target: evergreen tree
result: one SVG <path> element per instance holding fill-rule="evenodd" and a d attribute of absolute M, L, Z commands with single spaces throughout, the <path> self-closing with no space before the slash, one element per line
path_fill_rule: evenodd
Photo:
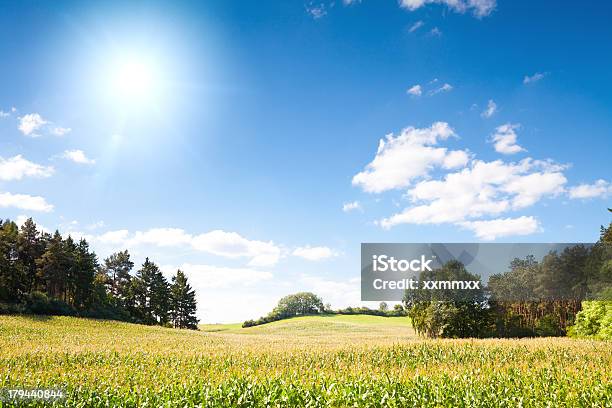
<path fill-rule="evenodd" d="M 36 226 L 32 218 L 28 218 L 21 227 L 17 239 L 17 255 L 25 273 L 24 290 L 29 293 L 37 289 L 40 285 L 37 278 L 37 269 L 36 260 L 41 257 L 44 251 L 44 243 Z"/>
<path fill-rule="evenodd" d="M 168 283 L 157 266 L 147 258 L 138 272 L 132 286 L 133 295 L 138 318 L 149 324 L 164 324 L 168 322 L 168 314 L 170 306 L 170 292 Z"/>
<path fill-rule="evenodd" d="M 104 260 L 103 270 L 107 278 L 107 287 L 109 291 L 119 302 L 123 306 L 127 306 L 127 302 L 129 299 L 129 289 L 131 278 L 130 272 L 134 265 L 127 250 L 125 250 L 113 254 Z"/>
<path fill-rule="evenodd" d="M 74 305 L 81 309 L 89 307 L 93 302 L 93 295 L 95 274 L 98 263 L 96 254 L 89 251 L 89 244 L 82 238 L 76 248 L 74 259 L 75 259 L 76 269 L 78 272 L 74 284 Z"/>
<path fill-rule="evenodd" d="M 43 283 L 44 288 L 47 295 L 54 298 L 61 299 L 65 291 L 66 271 L 68 267 L 68 260 L 64 248 L 64 243 L 61 236 L 57 230 L 47 244 L 46 249 L 40 258 L 36 261 L 38 269 L 37 273 L 39 278 Z"/>
<path fill-rule="evenodd" d="M 195 315 L 196 311 L 196 307 L 195 292 L 188 283 L 185 274 L 180 270 L 178 270 L 176 275 L 172 279 L 172 284 L 170 288 L 171 298 L 170 318 L 175 328 L 180 328 L 197 329 L 198 320 Z"/>
<path fill-rule="evenodd" d="M 13 222 L 6 219 L 0 227 L 0 301 L 4 301 L 12 303 L 20 300 L 25 292 L 25 278 L 23 272 L 23 268 L 18 261 L 17 252 L 18 226 Z"/>

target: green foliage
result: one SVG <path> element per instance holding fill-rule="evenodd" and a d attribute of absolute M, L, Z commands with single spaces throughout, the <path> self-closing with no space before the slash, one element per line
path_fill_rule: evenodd
<path fill-rule="evenodd" d="M 252 329 L 202 333 L 106 321 L 61 317 L 43 318 L 0 316 L 0 388 L 35 387 L 64 388 L 68 396 L 55 407 L 403 407 L 612 407 L 612 379 L 609 373 L 612 362 L 612 349 L 607 342 L 564 338 L 509 340 L 419 340 L 406 333 L 405 318 L 381 318 L 366 315 L 365 320 L 385 322 L 381 324 L 351 325 L 348 320 L 362 320 L 357 316 L 318 316 L 301 317 Z M 327 320 L 340 321 L 330 329 L 317 330 Z M 300 321 L 301 325 L 293 326 L 292 321 Z"/>
<path fill-rule="evenodd" d="M 196 308 L 195 292 L 188 283 L 185 274 L 180 270 L 178 270 L 176 276 L 174 276 L 172 280 L 173 282 L 170 288 L 171 301 L 170 318 L 174 327 L 179 328 L 197 329 L 198 320 L 195 316 Z"/>
<path fill-rule="evenodd" d="M 489 334 L 492 324 L 491 311 L 488 307 L 485 294 L 483 289 L 456 290 L 448 289 L 439 289 L 431 290 L 422 288 L 405 290 L 404 302 L 410 318 L 417 333 L 430 337 L 460 338 L 469 337 L 483 337 Z M 462 263 L 455 261 L 450 261 L 437 270 L 420 272 L 419 281 L 435 280 L 448 281 L 470 281 L 479 280 L 479 277 L 468 272 Z"/>
<path fill-rule="evenodd" d="M 82 239 L 77 243 L 69 236 L 64 239 L 58 230 L 52 235 L 38 231 L 32 219 L 27 219 L 20 229 L 10 219 L 0 223 L 0 313 L 27 313 L 57 315 L 74 315 L 122 320 L 164 325 L 169 323 L 171 300 L 170 286 L 157 266 L 147 259 L 136 278 L 129 274 L 134 265 L 127 250 L 113 254 L 99 267 L 96 254 L 91 250 L 86 240 Z M 196 328 L 195 309 L 195 295 L 182 275 L 181 288 L 177 288 L 176 297 L 182 289 L 181 299 L 173 305 L 179 308 L 180 327 Z"/>
<path fill-rule="evenodd" d="M 316 295 L 308 294 L 310 299 L 318 306 L 312 309 L 317 311 L 309 313 L 300 313 L 294 314 L 281 312 L 278 306 L 269 314 L 256 320 L 248 320 L 242 323 L 243 328 L 256 326 L 280 320 L 302 315 L 318 315 L 322 314 L 331 315 L 357 315 L 389 317 L 395 317 L 408 316 L 402 305 L 395 305 L 393 310 L 381 310 L 381 308 L 375 309 L 371 309 L 367 307 L 349 307 L 342 309 L 334 310 L 328 305 L 319 310 L 320 300 Z M 301 297 L 304 293 L 299 293 L 282 299 L 291 298 L 297 295 Z"/>
<path fill-rule="evenodd" d="M 603 300 L 601 301 L 584 301 L 582 304 L 582 310 L 576 315 L 575 324 L 570 329 L 568 334 L 572 337 L 577 337 L 592 338 L 612 340 L 612 301 Z"/>

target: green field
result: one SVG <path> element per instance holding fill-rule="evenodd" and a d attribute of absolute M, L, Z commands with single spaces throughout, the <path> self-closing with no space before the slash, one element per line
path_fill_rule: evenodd
<path fill-rule="evenodd" d="M 612 344 L 608 342 L 557 338 L 513 340 L 421 340 L 416 337 L 407 319 L 370 316 L 331 316 L 301 317 L 245 329 L 237 325 L 202 325 L 199 332 L 66 317 L 22 317 L 0 316 L 0 387 L 61 387 L 67 390 L 67 399 L 55 405 L 73 407 L 118 406 L 239 406 L 339 406 L 394 406 L 398 407 L 479 406 L 487 407 L 542 406 L 556 407 L 565 406 L 612 407 Z"/>

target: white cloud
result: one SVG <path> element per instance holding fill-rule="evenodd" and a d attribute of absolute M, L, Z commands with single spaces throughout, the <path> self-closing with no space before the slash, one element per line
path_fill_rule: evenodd
<path fill-rule="evenodd" d="M 421 85 L 418 84 L 411 87 L 406 91 L 408 95 L 409 94 L 415 96 L 421 96 L 422 94 L 422 89 Z"/>
<path fill-rule="evenodd" d="M 270 266 L 275 264 L 279 261 L 281 254 L 281 249 L 271 241 L 267 242 L 254 240 L 249 240 L 234 232 L 228 232 L 220 230 L 216 230 L 195 236 L 192 240 L 192 245 L 195 249 L 207 252 L 213 254 L 230 258 L 245 257 L 251 258 L 249 262 L 249 266 Z"/>
<path fill-rule="evenodd" d="M 178 228 L 153 228 L 143 232 L 137 231 L 130 240 L 130 245 L 155 245 L 161 247 L 189 245 L 193 238 L 183 230 Z"/>
<path fill-rule="evenodd" d="M 25 177 L 38 177 L 43 178 L 50 177 L 54 171 L 53 167 L 43 166 L 29 161 L 25 159 L 20 155 L 19 155 L 6 159 L 0 157 L 0 180 L 6 181 L 15 180 L 19 180 Z"/>
<path fill-rule="evenodd" d="M 460 13 L 464 13 L 470 11 L 477 17 L 489 16 L 495 8 L 496 4 L 496 0 L 400 0 L 400 6 L 412 11 L 422 7 L 428 4 L 443 4 L 452 10 Z"/>
<path fill-rule="evenodd" d="M 445 140 L 452 136 L 456 136 L 451 127 L 446 122 L 437 122 L 428 128 L 420 128 L 409 127 L 402 130 L 401 134 L 396 137 L 391 134 L 380 140 L 378 149 L 375 158 L 366 166 L 365 170 L 355 175 L 352 180 L 352 184 L 360 187 L 367 192 L 378 193 L 389 190 L 405 187 L 409 185 L 414 178 L 425 176 L 432 169 L 437 166 L 443 166 L 447 168 L 459 167 L 467 163 L 468 156 L 467 152 L 458 153 L 441 147 L 433 147 L 441 140 Z"/>
<path fill-rule="evenodd" d="M 95 164 L 95 160 L 91 159 L 88 158 L 85 153 L 81 150 L 76 149 L 74 150 L 65 150 L 61 157 L 65 159 L 70 160 L 76 163 L 83 164 Z"/>
<path fill-rule="evenodd" d="M 352 202 L 344 203 L 342 209 L 344 212 L 348 212 L 356 210 L 362 210 L 362 207 L 360 203 L 361 202 L 355 201 Z"/>
<path fill-rule="evenodd" d="M 19 118 L 20 122 L 18 128 L 24 135 L 34 137 L 41 136 L 36 133 L 37 129 L 38 130 L 49 122 L 44 119 L 37 113 L 30 113 L 32 114 L 27 114 Z"/>
<path fill-rule="evenodd" d="M 452 89 L 453 91 L 453 86 L 447 83 L 444 83 L 443 85 L 438 88 L 431 90 L 429 93 L 430 96 L 437 95 L 435 94 L 450 92 Z"/>
<path fill-rule="evenodd" d="M 71 128 L 57 127 L 53 127 L 50 132 L 55 136 L 63 136 L 71 132 Z"/>
<path fill-rule="evenodd" d="M 452 151 L 449 151 L 444 158 L 441 166 L 445 169 L 452 169 L 459 168 L 464 166 L 468 163 L 470 156 L 468 152 L 463 150 L 456 150 Z"/>
<path fill-rule="evenodd" d="M 409 32 L 412 33 L 414 32 L 423 26 L 424 26 L 424 22 L 420 20 L 416 22 L 409 28 Z"/>
<path fill-rule="evenodd" d="M 343 4 L 347 6 L 348 6 L 359 3 L 362 1 L 360 0 L 342 0 Z"/>
<path fill-rule="evenodd" d="M 120 230 L 109 231 L 102 234 L 96 237 L 95 236 L 95 240 L 99 241 L 104 244 L 108 244 L 121 245 L 125 244 L 127 240 L 129 235 L 129 231 L 125 229 Z"/>
<path fill-rule="evenodd" d="M 523 80 L 523 84 L 529 84 L 537 82 L 544 78 L 546 74 L 544 73 L 536 72 L 536 73 L 530 76 L 526 75 Z"/>
<path fill-rule="evenodd" d="M 463 227 L 472 230 L 478 238 L 487 241 L 494 240 L 500 237 L 522 235 L 529 235 L 541 231 L 539 223 L 537 219 L 531 216 L 523 216 L 516 218 L 508 218 L 488 220 L 478 221 L 471 221 L 459 223 Z"/>
<path fill-rule="evenodd" d="M 311 261 L 317 261 L 327 259 L 338 255 L 336 252 L 329 248 L 324 246 L 317 246 L 313 247 L 309 246 L 306 246 L 297 248 L 291 253 L 295 256 Z"/>
<path fill-rule="evenodd" d="M 47 202 L 43 197 L 23 194 L 14 194 L 7 192 L 0 193 L 0 207 L 5 208 L 12 207 L 32 211 L 49 212 L 53 210 L 53 206 Z"/>
<path fill-rule="evenodd" d="M 335 308 L 342 308 L 350 306 L 354 307 L 361 304 L 360 286 L 361 278 L 355 277 L 340 281 L 327 279 L 311 275 L 302 275 L 299 281 L 302 286 L 303 290 L 311 291 L 321 297 L 325 303 L 330 303 Z"/>
<path fill-rule="evenodd" d="M 517 136 L 515 129 L 519 128 L 519 125 L 507 123 L 496 128 L 496 132 L 492 135 L 491 140 L 494 144 L 494 148 L 498 153 L 507 154 L 513 154 L 526 150 L 517 144 Z"/>
<path fill-rule="evenodd" d="M 184 263 L 177 267 L 165 266 L 161 267 L 165 273 L 173 276 L 178 268 L 185 273 L 188 279 L 197 292 L 209 289 L 230 288 L 234 288 L 238 286 L 250 286 L 262 281 L 270 280 L 273 276 L 272 272 L 256 270 L 249 268 L 236 268 L 199 264 Z"/>
<path fill-rule="evenodd" d="M 516 163 L 506 163 L 500 160 L 489 162 L 474 160 L 470 167 L 454 173 L 449 173 L 441 180 L 424 180 L 408 191 L 408 196 L 414 205 L 407 208 L 401 212 L 378 222 L 382 227 L 389 228 L 401 224 L 439 224 L 446 223 L 459 224 L 471 219 L 487 216 L 494 216 L 509 211 L 528 207 L 545 197 L 557 195 L 564 191 L 563 187 L 567 180 L 561 172 L 564 167 L 553 163 L 533 160 L 529 158 Z"/>
<path fill-rule="evenodd" d="M 2 110 L 0 110 L 0 118 L 4 118 L 12 116 L 10 114 L 10 112 L 6 112 Z"/>
<path fill-rule="evenodd" d="M 280 260 L 282 253 L 281 248 L 271 241 L 267 242 L 247 239 L 237 233 L 215 230 L 197 235 L 192 235 L 179 228 L 152 228 L 144 231 L 137 231 L 131 234 L 125 229 L 114 231 L 110 231 L 94 237 L 93 239 L 102 243 L 130 247 L 153 246 L 163 248 L 180 248 L 204 252 L 214 255 L 232 259 L 247 258 L 249 267 L 274 266 Z"/>
<path fill-rule="evenodd" d="M 497 111 L 497 105 L 492 99 L 488 101 L 486 109 L 480 115 L 484 118 L 489 118 L 493 116 Z"/>
<path fill-rule="evenodd" d="M 591 184 L 586 184 L 584 183 L 577 186 L 571 187 L 568 192 L 569 198 L 574 199 L 584 199 L 602 197 L 606 197 L 612 194 L 612 185 L 608 182 L 602 179 L 600 179 Z"/>

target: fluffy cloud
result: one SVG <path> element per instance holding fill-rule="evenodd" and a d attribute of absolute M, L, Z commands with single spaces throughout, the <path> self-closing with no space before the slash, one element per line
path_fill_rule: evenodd
<path fill-rule="evenodd" d="M 421 85 L 418 84 L 411 87 L 406 91 L 407 93 L 407 94 L 415 96 L 421 96 L 422 94 L 422 89 Z"/>
<path fill-rule="evenodd" d="M 292 255 L 311 261 L 318 261 L 330 258 L 335 256 L 338 254 L 329 248 L 324 246 L 318 246 L 314 247 L 308 246 L 296 248 L 292 253 Z"/>
<path fill-rule="evenodd" d="M 483 17 L 492 13 L 496 5 L 496 0 L 400 0 L 400 6 L 412 11 L 422 7 L 428 4 L 443 4 L 452 10 L 460 13 L 464 13 L 470 11 L 477 17 Z"/>
<path fill-rule="evenodd" d="M 267 242 L 254 240 L 249 240 L 234 232 L 227 232 L 220 230 L 215 230 L 210 232 L 198 235 L 193 238 L 191 244 L 195 249 L 213 254 L 230 258 L 245 257 L 250 258 L 249 266 L 270 266 L 275 264 L 279 261 L 281 254 L 281 249 L 271 241 Z"/>
<path fill-rule="evenodd" d="M 520 125 L 507 123 L 496 128 L 496 132 L 492 135 L 491 140 L 494 144 L 494 147 L 497 152 L 504 154 L 513 154 L 526 150 L 517 144 L 517 135 L 515 131 Z"/>
<path fill-rule="evenodd" d="M 162 266 L 162 270 L 169 276 L 174 275 L 178 268 L 185 273 L 188 279 L 197 292 L 207 289 L 232 288 L 239 286 L 250 286 L 259 282 L 271 279 L 274 275 L 270 272 L 257 270 L 249 268 L 235 268 L 198 264 L 184 263 L 178 267 L 168 266 Z"/>
<path fill-rule="evenodd" d="M 152 228 L 144 231 L 137 231 L 131 235 L 126 229 L 108 232 L 91 238 L 104 244 L 109 244 L 130 247 L 147 246 L 185 248 L 203 252 L 227 258 L 249 258 L 248 266 L 271 266 L 277 264 L 281 256 L 281 248 L 270 241 L 268 242 L 247 239 L 236 233 L 217 230 L 197 235 L 192 235 L 179 228 Z"/>
<path fill-rule="evenodd" d="M 523 216 L 516 218 L 508 218 L 478 221 L 472 221 L 459 223 L 463 227 L 472 230 L 479 239 L 486 240 L 493 240 L 500 237 L 520 235 L 529 235 L 537 232 L 541 230 L 539 223 L 536 218 L 529 216 Z"/>
<path fill-rule="evenodd" d="M 74 150 L 65 150 L 61 157 L 68 160 L 81 164 L 95 164 L 95 160 L 91 159 L 88 158 L 85 153 L 81 150 L 76 149 Z"/>
<path fill-rule="evenodd" d="M 545 77 L 545 74 L 543 73 L 536 72 L 536 73 L 530 76 L 525 76 L 523 80 L 523 84 L 529 84 L 534 83 L 539 81 Z"/>
<path fill-rule="evenodd" d="M 129 231 L 125 229 L 121 229 L 123 230 L 109 231 L 104 233 L 98 236 L 93 238 L 94 239 L 104 244 L 121 245 L 125 244 L 129 236 Z"/>
<path fill-rule="evenodd" d="M 11 207 L 31 211 L 49 212 L 53 210 L 53 206 L 47 202 L 43 197 L 23 194 L 14 194 L 7 192 L 0 193 L 0 208 L 6 208 Z"/>
<path fill-rule="evenodd" d="M 352 202 L 344 203 L 342 209 L 344 212 L 348 212 L 356 210 L 360 210 L 362 209 L 361 205 L 358 201 L 354 201 Z"/>
<path fill-rule="evenodd" d="M 41 136 L 35 132 L 45 125 L 49 123 L 49 122 L 42 118 L 40 114 L 36 113 L 30 113 L 32 114 L 27 114 L 19 118 L 19 124 L 18 129 L 26 136 L 36 137 Z"/>
<path fill-rule="evenodd" d="M 480 115 L 484 118 L 489 118 L 493 116 L 497 111 L 497 105 L 493 100 L 489 100 L 486 109 Z"/>
<path fill-rule="evenodd" d="M 462 223 L 470 219 L 498 215 L 507 211 L 528 207 L 546 196 L 554 196 L 564 191 L 563 187 L 567 180 L 561 172 L 563 167 L 547 162 L 525 159 L 518 163 L 505 163 L 500 160 L 489 162 L 474 160 L 471 166 L 458 172 L 448 174 L 441 180 L 423 180 L 407 192 L 414 205 L 401 212 L 378 222 L 386 229 L 403 223 L 420 224 Z"/>
<path fill-rule="evenodd" d="M 38 177 L 42 178 L 49 177 L 53 174 L 54 170 L 52 167 L 43 166 L 29 161 L 25 159 L 20 155 L 19 155 L 6 159 L 0 157 L 0 180 L 6 181 L 15 180 L 19 180 L 25 177 Z"/>
<path fill-rule="evenodd" d="M 29 113 L 18 118 L 19 120 L 18 128 L 24 136 L 37 137 L 41 136 L 39 131 L 43 130 L 55 136 L 63 136 L 71 132 L 71 129 L 66 127 L 54 126 L 52 122 L 45 119 L 38 113 Z M 16 112 L 16 108 L 12 108 L 12 112 Z"/>
<path fill-rule="evenodd" d="M 389 190 L 408 186 L 415 178 L 425 176 L 433 167 L 455 168 L 463 166 L 468 162 L 469 156 L 466 151 L 449 151 L 445 148 L 439 147 L 433 147 L 440 141 L 456 135 L 450 126 L 444 122 L 438 122 L 427 128 L 420 128 L 409 127 L 402 130 L 401 134 L 395 137 L 391 134 L 380 140 L 378 149 L 375 158 L 366 166 L 365 170 L 355 175 L 352 180 L 353 185 L 359 186 L 366 192 L 378 193 Z"/>
<path fill-rule="evenodd" d="M 581 184 L 577 186 L 571 187 L 568 192 L 569 198 L 574 199 L 584 199 L 601 197 L 605 197 L 612 194 L 612 185 L 608 182 L 602 179 L 600 179 L 592 184 Z"/>

